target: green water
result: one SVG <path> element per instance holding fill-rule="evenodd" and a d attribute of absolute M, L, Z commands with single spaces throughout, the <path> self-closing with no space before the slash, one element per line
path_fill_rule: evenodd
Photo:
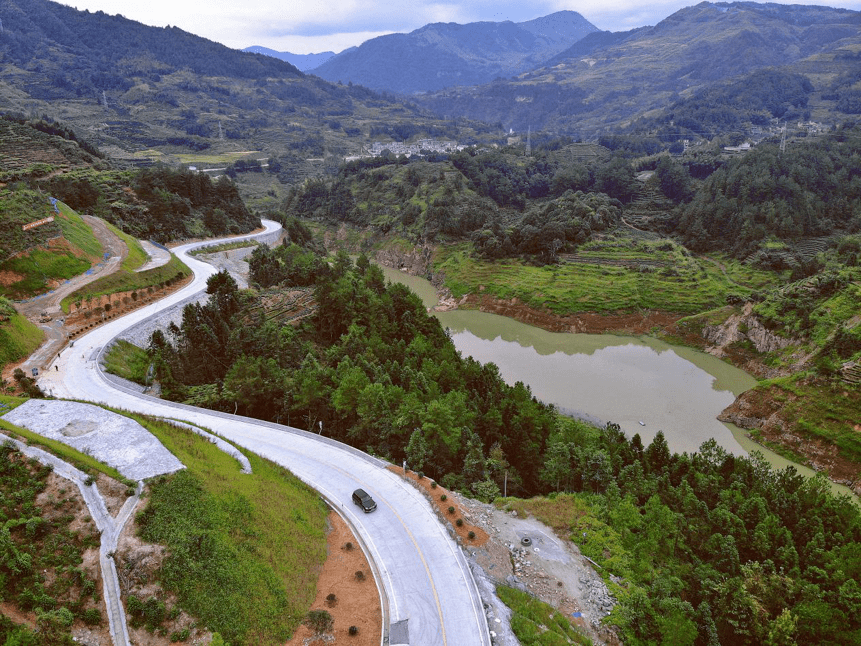
<path fill-rule="evenodd" d="M 712 356 L 687 347 L 669 345 L 651 337 L 629 337 L 549 332 L 502 316 L 471 310 L 436 312 L 437 319 L 450 331 L 452 340 L 463 356 L 470 356 L 483 363 L 494 362 L 507 383 L 524 382 L 539 399 L 585 419 L 601 424 L 611 421 L 619 424 L 629 437 L 638 432 L 647 445 L 659 430 L 663 432 L 672 451 L 692 453 L 710 438 L 734 455 L 743 455 L 753 450 L 760 451 L 774 467 L 779 468 L 792 464 L 803 474 L 812 475 L 814 471 L 793 463 L 754 443 L 742 429 L 716 420 L 717 415 L 734 401 L 736 396 L 758 383 L 754 377 Z M 427 280 L 382 267 L 388 280 L 405 284 L 420 296 L 428 308 L 438 303 L 435 289 Z M 835 484 L 835 490 L 844 493 L 850 490 Z"/>

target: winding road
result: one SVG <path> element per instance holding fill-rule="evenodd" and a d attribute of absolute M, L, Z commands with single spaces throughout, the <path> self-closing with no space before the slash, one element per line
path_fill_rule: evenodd
<path fill-rule="evenodd" d="M 108 380 L 99 367 L 99 354 L 123 331 L 202 290 L 216 268 L 188 255 L 189 251 L 214 241 L 189 243 L 173 250 L 194 272 L 194 280 L 187 287 L 163 299 L 106 324 L 73 342 L 38 380 L 41 388 L 57 397 L 86 400 L 153 415 L 181 419 L 206 428 L 254 452 L 283 465 L 315 489 L 349 521 L 376 567 L 376 574 L 384 599 L 384 636 L 390 645 L 407 644 L 414 646 L 490 646 L 490 636 L 478 591 L 461 549 L 444 530 L 424 496 L 387 468 L 388 464 L 355 449 L 316 434 L 294 428 L 173 403 L 143 395 Z M 350 501 L 351 492 L 359 486 L 367 490 L 379 504 L 376 513 L 364 514 Z M 281 225 L 264 219 L 265 231 L 244 237 L 266 236 L 278 230 Z"/>

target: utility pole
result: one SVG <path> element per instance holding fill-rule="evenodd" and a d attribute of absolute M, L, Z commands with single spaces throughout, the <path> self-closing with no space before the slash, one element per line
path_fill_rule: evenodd
<path fill-rule="evenodd" d="M 526 154 L 527 156 L 531 156 L 531 124 L 528 128 L 527 140 L 526 145 Z"/>
<path fill-rule="evenodd" d="M 781 153 L 785 152 L 786 144 L 786 120 L 782 129 L 782 134 L 781 138 L 780 147 L 779 149 Z"/>

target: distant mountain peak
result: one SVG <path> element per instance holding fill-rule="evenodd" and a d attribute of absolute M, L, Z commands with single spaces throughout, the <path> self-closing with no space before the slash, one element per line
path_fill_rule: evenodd
<path fill-rule="evenodd" d="M 276 58 L 287 62 L 293 65 L 302 72 L 306 72 L 317 67 L 336 55 L 335 52 L 329 51 L 319 53 L 305 54 L 294 54 L 290 52 L 282 52 L 265 47 L 255 45 L 244 49 L 241 51 L 260 54 Z"/>
<path fill-rule="evenodd" d="M 498 77 L 509 77 L 537 67 L 588 34 L 599 30 L 576 11 L 562 11 L 525 22 L 430 23 L 407 34 L 392 34 L 372 39 L 355 48 L 341 53 L 314 70 L 315 74 L 329 81 L 350 81 L 374 89 L 406 94 L 422 93 L 457 85 L 471 85 L 487 83 Z"/>

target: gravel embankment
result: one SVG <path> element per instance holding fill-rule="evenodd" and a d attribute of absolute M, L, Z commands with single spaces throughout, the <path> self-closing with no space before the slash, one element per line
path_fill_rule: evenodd
<path fill-rule="evenodd" d="M 512 643 L 507 610 L 492 593 L 497 584 L 507 585 L 530 593 L 559 610 L 585 631 L 596 645 L 618 644 L 618 638 L 601 622 L 610 612 L 616 603 L 601 577 L 572 542 L 556 536 L 553 530 L 535 519 L 518 517 L 516 512 L 506 512 L 476 500 L 459 497 L 465 520 L 485 530 L 491 539 L 481 547 L 465 547 L 485 604 L 490 629 L 497 633 L 494 644 L 505 646 Z M 530 544 L 524 546 L 524 538 Z"/>

